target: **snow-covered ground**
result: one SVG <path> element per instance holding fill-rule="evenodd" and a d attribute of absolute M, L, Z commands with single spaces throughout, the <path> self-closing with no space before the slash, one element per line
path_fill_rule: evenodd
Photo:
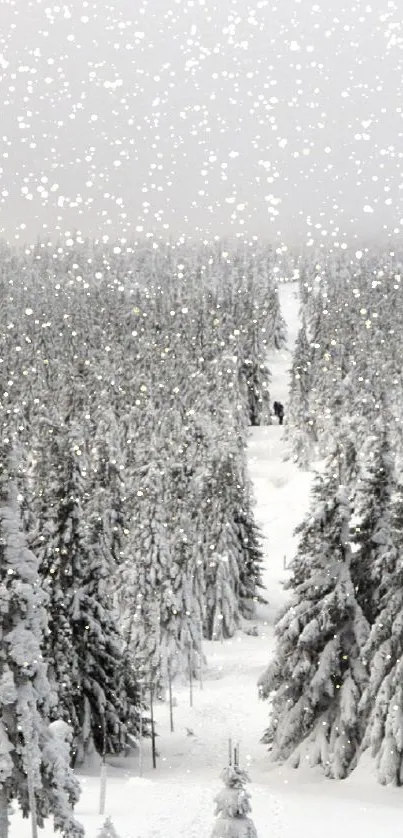
<path fill-rule="evenodd" d="M 294 770 L 271 765 L 260 739 L 267 722 L 267 704 L 259 701 L 256 682 L 267 664 L 273 649 L 273 621 L 285 595 L 281 583 L 287 574 L 283 562 L 291 559 L 294 549 L 293 530 L 307 509 L 311 476 L 298 470 L 290 460 L 284 461 L 283 429 L 276 424 L 270 427 L 253 429 L 250 441 L 250 472 L 254 483 L 257 503 L 256 516 L 263 533 L 266 560 L 265 579 L 269 604 L 258 611 L 258 636 L 250 636 L 240 631 L 234 639 L 222 643 L 206 643 L 207 665 L 202 689 L 194 683 L 193 707 L 189 707 L 189 688 L 185 685 L 175 686 L 174 733 L 170 733 L 168 704 L 162 703 L 156 707 L 159 756 L 157 770 L 152 769 L 149 741 L 145 743 L 143 776 L 139 777 L 138 759 L 111 760 L 108 769 L 106 813 L 110 814 L 120 838 L 209 838 L 214 818 L 213 798 L 221 786 L 218 774 L 227 761 L 228 737 L 240 743 L 240 762 L 250 770 L 253 816 L 260 838 L 339 838 L 341 830 L 346 838 L 354 836 L 400 838 L 403 828 L 403 793 L 399 790 L 379 787 L 368 768 L 344 782 L 327 781 L 319 771 Z M 99 797 L 99 772 L 96 768 L 82 777 L 83 792 L 76 814 L 86 827 L 86 838 L 95 838 L 104 819 L 98 815 Z M 286 405 L 290 352 L 288 348 L 269 360 L 273 374 L 272 396 Z M 281 287 L 282 308 L 289 325 L 290 344 L 296 337 L 298 305 L 293 284 Z M 10 838 L 29 838 L 30 824 L 15 816 L 12 821 Z M 38 833 L 43 838 L 53 836 L 53 829 L 49 825 Z"/>

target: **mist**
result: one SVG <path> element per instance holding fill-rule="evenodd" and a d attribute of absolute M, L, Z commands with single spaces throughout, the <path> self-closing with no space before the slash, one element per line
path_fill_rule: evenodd
<path fill-rule="evenodd" d="M 0 11 L 1 158 L 0 163 L 0 235 L 10 241 L 67 235 L 73 230 L 104 240 L 147 237 L 208 239 L 218 236 L 257 236 L 292 243 L 393 240 L 400 237 L 403 221 L 401 164 L 402 156 L 402 34 L 395 2 L 357 2 L 340 7 L 338 0 L 285 0 L 281 2 L 234 0 L 118 0 L 114 3 L 71 0 L 53 5 L 51 0 L 1 0 Z"/>

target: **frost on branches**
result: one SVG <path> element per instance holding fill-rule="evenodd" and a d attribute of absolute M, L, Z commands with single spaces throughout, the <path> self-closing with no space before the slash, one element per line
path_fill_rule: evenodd
<path fill-rule="evenodd" d="M 221 775 L 225 788 L 215 797 L 217 819 L 210 838 L 257 838 L 256 828 L 252 820 L 248 815 L 251 811 L 250 796 L 244 787 L 249 780 L 248 774 L 237 765 L 230 765 L 223 770 Z"/>
<path fill-rule="evenodd" d="M 383 551 L 383 576 L 379 589 L 379 611 L 371 630 L 369 638 L 364 650 L 370 673 L 369 683 L 361 701 L 361 709 L 367 722 L 363 748 L 369 748 L 376 762 L 378 779 L 382 784 L 403 785 L 403 586 L 402 552 L 403 548 L 403 486 L 398 486 L 391 500 L 391 526 L 389 534 L 389 544 Z"/>
<path fill-rule="evenodd" d="M 69 766 L 69 747 L 59 748 L 53 733 L 48 727 L 50 687 L 41 650 L 47 625 L 44 594 L 40 587 L 37 558 L 27 547 L 22 529 L 17 497 L 16 470 L 9 444 L 3 443 L 0 449 L 0 828 L 1 838 L 6 838 L 8 826 L 7 809 L 12 800 L 17 801 L 25 817 L 30 812 L 29 779 L 35 800 L 39 826 L 52 813 L 54 820 L 54 828 L 68 838 L 82 838 L 83 830 L 72 816 L 72 807 L 79 797 L 79 787 Z"/>

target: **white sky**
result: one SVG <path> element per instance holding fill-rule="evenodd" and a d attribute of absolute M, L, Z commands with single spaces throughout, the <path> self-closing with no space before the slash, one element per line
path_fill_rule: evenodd
<path fill-rule="evenodd" d="M 124 237 L 139 234 L 202 236 L 255 233 L 288 241 L 316 239 L 395 235 L 403 229 L 402 176 L 402 108 L 403 32 L 397 2 L 353 0 L 159 0 L 58 0 L 0 0 L 0 233 L 12 240 L 79 228 L 86 235 Z"/>

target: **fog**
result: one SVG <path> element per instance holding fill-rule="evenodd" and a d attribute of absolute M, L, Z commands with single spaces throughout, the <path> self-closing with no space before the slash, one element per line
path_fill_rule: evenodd
<path fill-rule="evenodd" d="M 53 4 L 51 0 L 0 0 L 0 79 L 1 91 L 0 234 L 11 241 L 42 236 L 54 237 L 79 229 L 84 236 L 130 238 L 144 235 L 207 238 L 229 235 L 253 234 L 288 242 L 396 239 L 402 228 L 402 77 L 403 37 L 396 3 L 387 1 L 343 3 L 333 0 L 219 0 L 95 0 L 70 0 Z"/>

